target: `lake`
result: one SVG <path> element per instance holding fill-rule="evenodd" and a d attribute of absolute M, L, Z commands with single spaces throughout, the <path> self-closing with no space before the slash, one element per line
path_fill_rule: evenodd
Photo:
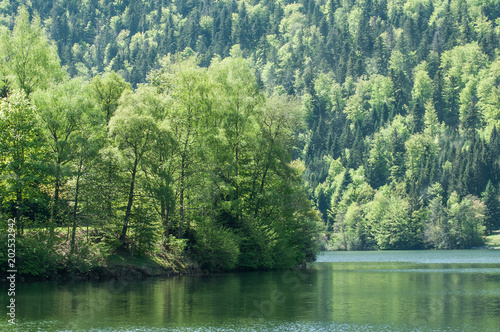
<path fill-rule="evenodd" d="M 204 276 L 188 276 L 157 279 L 92 282 L 48 282 L 18 283 L 16 300 L 19 331 L 425 331 L 500 331 L 500 250 L 458 250 L 454 251 L 400 251 L 334 252 L 322 253 L 306 271 L 281 271 L 219 274 Z M 0 296 L 5 306 L 9 298 L 5 291 Z M 0 325 L 0 329 L 8 330 L 5 316 Z"/>

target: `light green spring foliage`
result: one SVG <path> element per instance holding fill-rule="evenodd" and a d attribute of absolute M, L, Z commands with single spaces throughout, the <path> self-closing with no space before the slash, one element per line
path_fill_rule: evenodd
<path fill-rule="evenodd" d="M 2 198 L 4 201 L 24 199 L 23 192 L 31 190 L 33 184 L 38 180 L 40 175 L 39 170 L 40 166 L 43 162 L 43 150 L 44 138 L 40 129 L 40 118 L 37 113 L 35 108 L 29 101 L 23 91 L 16 90 L 8 98 L 0 100 L 0 129 L 1 160 L 0 164 L 2 176 Z"/>
<path fill-rule="evenodd" d="M 477 94 L 479 98 L 477 104 L 481 112 L 481 119 L 486 125 L 486 130 L 489 135 L 493 126 L 497 126 L 500 120 L 500 93 L 498 81 L 498 78 L 500 74 L 500 62 L 497 60 L 492 64 L 490 68 L 483 70 L 480 75 L 481 79 L 477 86 Z"/>
<path fill-rule="evenodd" d="M 5 31 L 1 31 L 0 42 L 0 59 L 3 69 L 1 74 L 15 87 L 24 91 L 28 96 L 38 88 L 45 88 L 49 82 L 61 79 L 65 74 L 60 66 L 60 62 L 55 46 L 49 42 L 41 25 L 39 16 L 34 16 L 30 23 L 28 11 L 25 7 L 21 7 L 15 21 L 15 25 L 12 33 Z"/>
<path fill-rule="evenodd" d="M 57 83 L 51 84 L 48 89 L 35 92 L 30 96 L 36 106 L 41 119 L 44 124 L 45 134 L 50 144 L 54 159 L 65 163 L 72 159 L 73 144 L 75 143 L 76 136 L 80 135 L 87 125 L 89 121 L 92 121 L 94 106 L 86 90 L 87 83 L 77 78 Z"/>
<path fill-rule="evenodd" d="M 91 89 L 91 93 L 101 109 L 106 119 L 106 123 L 108 123 L 111 117 L 118 106 L 118 102 L 124 90 L 131 89 L 130 84 L 125 81 L 122 77 L 112 70 L 111 72 L 102 75 L 98 75 L 93 78 L 90 83 Z"/>
<path fill-rule="evenodd" d="M 292 161 L 296 132 L 305 126 L 300 104 L 295 98 L 276 94 L 268 98 L 260 90 L 250 63 L 238 56 L 215 61 L 207 68 L 199 67 L 194 52 L 185 52 L 178 57 L 166 58 L 161 69 L 150 74 L 150 82 L 132 90 L 129 84 L 113 71 L 94 77 L 89 83 L 80 78 L 68 79 L 55 74 L 63 72 L 35 16 L 31 24 L 26 10 L 21 9 L 13 32 L 3 32 L 3 45 L 16 42 L 20 45 L 3 59 L 7 65 L 8 98 L 1 100 L 2 130 L 2 176 L 16 181 L 2 181 L 2 204 L 12 200 L 22 203 L 30 194 L 24 188 L 32 187 L 52 199 L 45 210 L 53 225 L 94 225 L 102 240 L 112 246 L 120 245 L 135 254 L 166 250 L 159 246 L 163 237 L 189 238 L 191 254 L 205 269 L 216 270 L 288 267 L 315 258 L 318 217 L 307 197 L 302 180 L 303 164 Z M 14 66 L 16 59 L 30 50 L 39 50 L 24 63 L 33 65 L 24 73 Z M 46 184 L 43 188 L 35 180 L 35 162 L 42 166 L 37 171 Z M 71 243 L 71 253 L 80 253 L 78 240 Z M 32 34 L 23 44 L 19 39 L 19 33 Z M 9 92 L 15 86 L 22 88 L 23 92 Z"/>

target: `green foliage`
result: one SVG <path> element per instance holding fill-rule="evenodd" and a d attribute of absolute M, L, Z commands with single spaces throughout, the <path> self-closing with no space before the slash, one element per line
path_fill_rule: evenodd
<path fill-rule="evenodd" d="M 498 197 L 497 191 L 494 187 L 491 181 L 489 181 L 483 194 L 483 202 L 485 205 L 485 210 L 484 223 L 486 227 L 487 232 L 491 235 L 491 231 L 500 227 L 500 203 Z"/>
<path fill-rule="evenodd" d="M 407 249 L 414 248 L 418 243 L 416 237 L 416 233 L 412 228 L 416 226 L 413 225 L 409 215 L 409 205 L 408 201 L 397 196 L 387 197 L 383 194 L 383 189 L 375 195 L 374 199 L 368 207 L 368 214 L 367 219 L 373 230 L 374 238 L 379 248 L 384 249 Z"/>
<path fill-rule="evenodd" d="M 141 253 L 152 252 L 157 249 L 156 246 L 161 236 L 159 224 L 159 217 L 152 207 L 142 200 L 134 209 L 132 220 L 132 233 L 131 237 L 133 242 L 132 245 L 133 249 L 132 253 Z"/>
<path fill-rule="evenodd" d="M 166 251 L 171 253 L 176 256 L 181 256 L 184 252 L 187 246 L 187 239 L 178 239 L 171 235 L 170 234 L 167 238 L 163 236 L 160 240 L 161 245 Z"/>
<path fill-rule="evenodd" d="M 60 67 L 59 60 L 55 46 L 50 44 L 41 26 L 41 21 L 39 16 L 36 14 L 30 23 L 28 10 L 23 6 L 19 10 L 15 25 L 12 32 L 3 31 L 0 37 L 0 62 L 3 68 L 2 73 L 15 88 L 21 89 L 29 96 L 36 88 L 45 87 L 47 83 L 55 79 L 61 78 L 64 74 Z"/>
<path fill-rule="evenodd" d="M 53 221 L 71 227 L 73 240 L 68 247 L 75 271 L 86 271 L 98 262 L 93 245 L 143 254 L 166 251 L 189 252 L 208 270 L 288 268 L 314 258 L 319 231 L 337 249 L 467 248 L 481 244 L 481 235 L 496 228 L 500 166 L 499 104 L 498 12 L 491 10 L 491 4 L 474 1 L 432 3 L 427 1 L 351 2 L 216 1 L 207 6 L 202 2 L 117 1 L 76 3 L 62 0 L 48 7 L 40 3 L 13 1 L 0 5 L 0 146 L 0 173 L 1 214 L 20 219 L 20 234 L 24 223 Z M 79 242 L 77 234 L 85 226 L 92 228 L 90 243 Z M 33 261 L 27 265 L 38 275 L 51 275 Z M 48 234 L 45 251 L 59 243 L 55 234 Z M 39 258 L 50 266 L 61 259 L 48 255 Z"/>
<path fill-rule="evenodd" d="M 359 206 L 355 201 L 347 209 L 345 213 L 338 213 L 336 221 L 334 231 L 331 239 L 333 250 L 363 250 L 370 249 L 374 247 L 373 239 L 369 231 L 369 227 L 363 210 L 363 206 Z"/>
<path fill-rule="evenodd" d="M 14 91 L 9 97 L 0 100 L 0 145 L 1 149 L 0 170 L 1 176 L 0 181 L 2 192 L 1 197 L 3 205 L 11 201 L 14 206 L 15 212 L 12 216 L 18 219 L 17 228 L 22 231 L 24 220 L 28 209 L 26 198 L 35 199 L 41 195 L 38 185 L 43 181 L 44 169 L 43 165 L 44 157 L 44 139 L 40 125 L 40 119 L 34 107 L 28 100 L 23 91 Z"/>
<path fill-rule="evenodd" d="M 37 277 L 50 277 L 56 275 L 60 267 L 64 266 L 64 257 L 62 251 L 58 249 L 62 239 L 58 238 L 54 239 L 52 235 L 47 232 L 41 231 L 36 233 L 29 233 L 21 238 L 16 239 L 16 262 L 20 269 L 20 273 L 28 276 Z"/>
<path fill-rule="evenodd" d="M 120 76 L 113 71 L 112 71 L 103 75 L 98 75 L 94 77 L 90 83 L 92 94 L 105 116 L 107 124 L 118 106 L 118 101 L 124 90 L 130 89 L 130 85 Z"/>
<path fill-rule="evenodd" d="M 70 240 L 68 242 L 62 234 L 55 235 L 50 233 L 45 229 L 40 229 L 36 231 L 29 230 L 22 236 L 16 236 L 16 265 L 19 266 L 19 273 L 28 278 L 43 279 L 71 275 L 78 275 L 83 276 L 89 274 L 94 269 L 103 265 L 104 261 L 108 256 L 109 252 L 103 242 L 98 243 L 88 242 L 83 237 L 78 237 L 73 251 L 70 255 Z M 0 266 L 7 267 L 7 260 L 6 256 L 1 256 Z M 2 231 L 2 239 L 7 246 L 7 233 Z"/>
<path fill-rule="evenodd" d="M 149 99 L 147 90 L 143 89 L 139 89 L 134 93 L 128 92 L 122 96 L 122 103 L 109 122 L 109 135 L 114 141 L 115 152 L 118 158 L 120 165 L 130 173 L 128 196 L 122 231 L 120 238 L 123 243 L 127 234 L 127 230 L 132 211 L 136 182 L 138 178 L 138 172 L 145 158 L 145 156 L 152 148 L 158 132 L 157 124 L 153 116 L 157 105 L 154 100 Z"/>
<path fill-rule="evenodd" d="M 423 240 L 426 245 L 439 249 L 446 249 L 449 244 L 448 235 L 447 212 L 445 207 L 443 204 L 443 189 L 439 183 L 435 183 L 431 188 L 430 193 L 432 197 L 428 206 L 429 215 L 423 226 Z"/>
<path fill-rule="evenodd" d="M 484 214 L 484 206 L 476 197 L 468 196 L 460 201 L 457 194 L 453 192 L 448 201 L 448 222 L 450 229 L 450 245 L 454 250 L 455 248 L 468 249 L 474 246 L 481 246 L 484 242 L 483 236 L 485 229 L 482 222 Z"/>
<path fill-rule="evenodd" d="M 275 231 L 264 224 L 257 222 L 249 223 L 240 231 L 239 238 L 240 238 L 238 263 L 237 268 L 243 270 L 268 269 L 275 268 L 275 258 L 283 259 L 277 252 L 283 247 L 277 246 L 277 235 Z M 280 261 L 286 264 L 290 262 Z M 294 261 L 291 265 L 298 263 Z"/>
<path fill-rule="evenodd" d="M 202 223 L 196 227 L 196 236 L 195 234 L 196 243 L 193 247 L 193 255 L 200 263 L 203 268 L 212 271 L 226 271 L 235 268 L 238 261 L 239 249 L 237 236 L 229 230 L 216 225 L 212 223 Z"/>
<path fill-rule="evenodd" d="M 500 94 L 498 78 L 500 73 L 500 62 L 497 60 L 492 64 L 490 68 L 485 68 L 482 72 L 481 79 L 477 86 L 477 95 L 478 99 L 477 104 L 481 111 L 480 116 L 481 114 L 482 119 L 486 124 L 488 129 L 491 130 L 494 126 L 498 126 L 500 118 L 499 107 L 499 96 Z"/>
<path fill-rule="evenodd" d="M 105 260 L 110 254 L 109 247 L 103 242 L 97 243 L 89 242 L 79 237 L 74 244 L 74 248 L 70 255 L 66 257 L 67 261 L 66 265 L 67 267 L 67 273 L 78 275 L 85 275 L 89 273 L 94 269 L 102 266 Z M 66 242 L 63 248 L 67 254 L 70 249 L 70 243 Z"/>

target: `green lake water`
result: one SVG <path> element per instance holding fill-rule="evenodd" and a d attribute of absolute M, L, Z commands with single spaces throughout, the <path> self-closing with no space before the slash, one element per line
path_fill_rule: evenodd
<path fill-rule="evenodd" d="M 410 251 L 336 252 L 324 253 L 305 271 L 277 271 L 178 277 L 157 279 L 92 282 L 54 282 L 18 283 L 16 294 L 18 331 L 500 331 L 500 250 L 470 250 L 466 251 Z M 0 330 L 16 331 L 8 326 L 5 309 Z M 5 308 L 8 302 L 6 291 L 2 291 L 0 298 Z"/>

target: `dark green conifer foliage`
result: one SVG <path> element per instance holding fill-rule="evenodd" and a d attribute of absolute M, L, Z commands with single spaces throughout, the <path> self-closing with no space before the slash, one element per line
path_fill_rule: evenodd
<path fill-rule="evenodd" d="M 486 188 L 482 195 L 483 200 L 486 207 L 485 216 L 484 222 L 488 233 L 491 234 L 491 231 L 500 228 L 500 203 L 498 193 L 491 181 L 488 181 Z"/>

